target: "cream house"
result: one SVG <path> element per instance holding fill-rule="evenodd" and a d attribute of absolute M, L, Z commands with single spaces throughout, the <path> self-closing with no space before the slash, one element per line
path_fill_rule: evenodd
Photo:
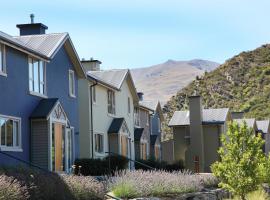
<path fill-rule="evenodd" d="M 100 67 L 101 62 L 97 60 L 83 60 L 82 63 L 87 74 L 88 78 L 79 80 L 79 103 L 80 125 L 80 158 L 103 158 L 109 154 L 106 152 L 111 152 L 135 159 L 134 142 L 134 108 L 138 104 L 139 100 L 129 69 L 119 70 L 111 70 L 101 71 L 99 65 Z"/>

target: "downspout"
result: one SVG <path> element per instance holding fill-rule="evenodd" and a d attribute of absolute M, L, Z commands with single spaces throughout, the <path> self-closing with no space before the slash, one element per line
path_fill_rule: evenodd
<path fill-rule="evenodd" d="M 90 129 L 91 135 L 91 144 L 92 148 L 91 155 L 92 153 L 92 158 L 94 158 L 94 135 L 93 120 L 93 99 L 92 88 L 96 86 L 98 83 L 96 79 L 94 79 L 95 81 L 95 83 L 90 86 L 90 115 L 91 121 L 90 119 L 91 131 Z"/>

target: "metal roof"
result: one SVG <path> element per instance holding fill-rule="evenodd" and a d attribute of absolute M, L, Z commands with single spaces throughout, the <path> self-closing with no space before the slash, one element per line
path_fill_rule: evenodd
<path fill-rule="evenodd" d="M 129 71 L 128 69 L 124 69 L 122 70 L 115 70 L 97 71 L 88 71 L 87 74 L 88 76 L 106 84 L 115 88 L 119 90 L 121 88 L 122 84 L 125 79 L 125 78 Z"/>
<path fill-rule="evenodd" d="M 263 120 L 261 121 L 256 121 L 257 126 L 258 130 L 266 134 L 267 132 L 268 134 L 269 129 L 269 125 L 270 121 L 268 120 Z"/>
<path fill-rule="evenodd" d="M 41 118 L 47 118 L 47 117 L 58 101 L 58 98 L 51 98 L 49 99 L 44 99 L 40 100 L 40 101 L 32 113 L 30 117 L 30 118 L 34 119 Z"/>
<path fill-rule="evenodd" d="M 144 128 L 135 128 L 134 133 L 134 140 L 136 141 L 140 141 L 142 135 L 144 130 Z"/>
<path fill-rule="evenodd" d="M 108 130 L 108 133 L 119 133 L 120 130 L 124 121 L 124 118 L 114 118 L 112 121 L 112 122 Z"/>
<path fill-rule="evenodd" d="M 203 109 L 202 112 L 202 123 L 205 124 L 217 124 L 224 123 L 226 120 L 229 110 L 229 108 L 221 108 L 217 109 Z M 190 123 L 190 112 L 188 111 L 175 111 L 169 123 L 169 126 L 178 126 L 189 125 Z"/>
<path fill-rule="evenodd" d="M 157 101 L 148 101 L 142 100 L 144 101 L 140 101 L 139 104 L 144 107 L 149 109 L 155 111 L 157 107 L 159 102 Z"/>
<path fill-rule="evenodd" d="M 13 38 L 19 41 L 28 48 L 33 49 L 33 50 L 38 52 L 49 58 L 51 58 L 59 47 L 68 37 L 68 33 L 52 33 L 50 34 L 28 35 L 22 36 L 14 36 Z"/>
<path fill-rule="evenodd" d="M 254 128 L 255 123 L 256 125 L 256 120 L 254 118 L 248 119 L 242 118 L 244 119 L 234 119 L 233 121 L 237 122 L 239 125 L 243 124 L 245 121 L 247 125 L 247 127 L 252 128 Z"/>

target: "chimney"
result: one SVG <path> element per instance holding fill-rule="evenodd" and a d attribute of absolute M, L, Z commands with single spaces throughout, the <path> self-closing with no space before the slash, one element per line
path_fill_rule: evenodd
<path fill-rule="evenodd" d="M 98 60 L 96 60 L 92 58 L 89 59 L 91 60 L 86 60 L 83 58 L 81 62 L 86 72 L 87 71 L 100 71 L 100 64 L 102 64 L 102 62 Z"/>
<path fill-rule="evenodd" d="M 190 158 L 191 156 L 192 163 L 190 163 L 191 167 L 190 169 L 194 169 L 194 171 L 204 172 L 205 171 L 204 160 L 204 146 L 203 129 L 202 124 L 203 118 L 201 97 L 199 96 L 190 96 L 189 98 L 190 122 L 190 149 L 191 153 Z"/>
<path fill-rule="evenodd" d="M 34 16 L 35 18 L 34 14 L 31 14 L 30 16 L 31 22 L 28 24 L 17 24 L 16 27 L 19 28 L 20 32 L 20 36 L 29 35 L 34 35 L 45 34 L 47 29 L 49 28 L 45 25 L 41 23 L 34 23 Z"/>
<path fill-rule="evenodd" d="M 143 97 L 144 93 L 142 92 L 138 92 L 137 94 L 139 98 L 139 101 L 143 101 Z"/>

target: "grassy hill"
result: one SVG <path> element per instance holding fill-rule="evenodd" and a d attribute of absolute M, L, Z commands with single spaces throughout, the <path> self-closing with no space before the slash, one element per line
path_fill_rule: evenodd
<path fill-rule="evenodd" d="M 192 95 L 196 93 L 202 95 L 203 104 L 205 108 L 216 108 L 229 107 L 233 111 L 244 111 L 246 117 L 255 117 L 258 119 L 270 118 L 270 45 L 264 45 L 252 51 L 244 52 L 228 60 L 222 65 L 213 71 L 208 73 L 194 81 L 180 91 L 168 101 L 164 108 L 165 113 L 168 121 L 176 110 L 184 110 L 188 108 L 188 96 Z M 168 128 L 164 128 L 168 131 Z"/>

